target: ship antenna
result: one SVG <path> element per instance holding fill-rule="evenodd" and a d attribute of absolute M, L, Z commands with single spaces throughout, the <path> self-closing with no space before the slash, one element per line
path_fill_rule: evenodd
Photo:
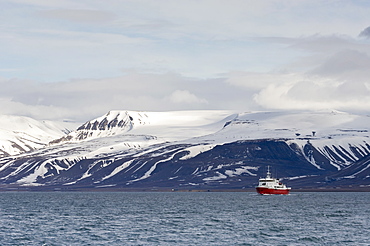
<path fill-rule="evenodd" d="M 267 166 L 267 177 L 265 178 L 271 178 L 270 167 L 271 166 Z"/>

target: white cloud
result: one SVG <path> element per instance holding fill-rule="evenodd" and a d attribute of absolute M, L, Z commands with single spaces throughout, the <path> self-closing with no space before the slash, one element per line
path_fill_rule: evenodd
<path fill-rule="evenodd" d="M 207 100 L 199 98 L 195 95 L 191 93 L 187 90 L 176 90 L 169 97 L 172 102 L 182 104 L 180 103 L 191 104 L 206 104 L 208 103 Z"/>
<path fill-rule="evenodd" d="M 0 99 L 6 107 L 0 107 L 0 113 L 24 114 L 38 118 L 72 118 L 86 120 L 114 109 L 150 110 L 213 109 L 251 110 L 256 109 L 310 109 L 329 108 L 366 110 L 369 105 L 370 71 L 370 39 L 357 37 L 367 35 L 369 4 L 365 2 L 340 0 L 333 3 L 313 0 L 283 0 L 279 1 L 229 0 L 174 1 L 88 0 L 73 1 L 41 0 L 5 0 L 0 3 L 0 70 L 1 82 Z"/>
<path fill-rule="evenodd" d="M 238 72 L 234 72 L 230 73 L 228 77 L 227 82 L 235 86 L 241 87 L 246 90 L 251 90 L 255 92 L 259 91 L 264 88 L 272 84 L 279 84 L 294 80 L 299 79 L 297 74 L 289 73 L 282 73 L 274 72 L 264 73 L 248 72 L 244 72 L 240 71 Z"/>
<path fill-rule="evenodd" d="M 98 79 L 79 79 L 66 82 L 46 83 L 39 83 L 34 81 L 16 80 L 10 80 L 6 79 L 0 80 L 0 99 L 8 106 L 0 108 L 0 114 L 16 114 L 29 116 L 40 119 L 73 119 L 79 121 L 84 121 L 101 115 L 111 110 L 132 110 L 155 111 L 198 109 L 234 109 L 247 108 L 247 104 L 240 103 L 243 93 L 237 88 L 228 86 L 223 79 L 209 79 L 209 80 L 189 78 L 176 74 L 147 74 L 132 72 L 124 76 L 112 78 Z"/>
<path fill-rule="evenodd" d="M 0 100 L 1 109 L 0 110 L 0 114 L 9 115 L 20 115 L 29 116 L 36 119 L 40 119 L 67 120 L 71 119 L 73 120 L 77 119 L 81 120 L 80 118 L 76 117 L 76 115 L 72 108 L 58 107 L 52 105 L 46 106 L 48 105 L 37 105 L 27 104 L 20 102 L 15 101 L 10 98 L 5 97 L 1 97 Z"/>
<path fill-rule="evenodd" d="M 314 76 L 309 76 L 305 75 L 299 79 L 299 75 L 294 79 L 286 81 L 282 83 L 272 83 L 265 88 L 256 93 L 254 98 L 256 102 L 264 108 L 273 109 L 296 109 L 309 110 L 330 109 L 334 109 L 350 111 L 352 110 L 361 111 L 367 111 L 370 106 L 370 91 L 365 83 L 361 82 L 343 81 L 339 81 L 336 79 L 331 79 L 326 77 Z"/>
<path fill-rule="evenodd" d="M 365 51 L 353 49 L 347 49 L 343 49 L 338 51 L 332 55 L 328 57 L 316 66 L 310 73 L 315 74 L 326 76 L 330 76 L 335 77 L 339 79 L 349 81 L 351 80 L 355 82 L 359 80 L 364 81 L 368 81 L 368 77 L 370 76 L 370 70 L 368 69 L 370 66 L 370 51 L 368 50 Z M 370 44 L 366 47 L 370 48 Z"/>
<path fill-rule="evenodd" d="M 335 33 L 340 33 L 350 36 L 357 36 L 364 26 L 368 26 L 368 14 L 369 6 L 360 2 L 337 1 L 336 4 L 304 0 L 299 2 L 290 0 L 275 1 L 231 0 L 171 1 L 165 0 L 152 1 L 110 0 L 104 1 L 94 0 L 66 1 L 24 0 L 5 1 L 0 2 L 1 39 L 0 45 L 3 49 L 0 69 L 10 68 L 3 76 L 46 81 L 57 81 L 75 78 L 99 78 L 120 76 L 122 69 L 135 69 L 154 72 L 174 72 L 187 76 L 207 78 L 215 77 L 234 70 L 258 72 L 264 72 L 275 69 L 295 59 L 299 54 L 296 49 L 287 49 L 287 43 L 268 42 L 255 39 L 264 37 L 293 38 L 312 35 L 317 33 L 326 36 Z M 332 49 L 324 40 L 313 38 L 319 47 Z M 314 49 L 314 45 L 307 40 L 309 48 Z M 298 44 L 304 49 L 304 41 Z M 341 38 L 343 45 L 347 45 Z"/>
<path fill-rule="evenodd" d="M 177 73 L 144 73 L 139 70 L 122 70 L 126 75 L 109 78 L 95 79 L 75 79 L 63 82 L 53 83 L 42 83 L 28 80 L 4 79 L 0 82 L 1 89 L 0 96 L 6 106 L 0 109 L 0 113 L 7 113 L 22 114 L 38 118 L 54 119 L 69 118 L 83 121 L 103 114 L 111 109 L 146 110 L 160 111 L 165 110 L 206 109 L 259 110 L 280 109 L 316 109 L 361 110 L 366 111 L 370 106 L 370 87 L 369 76 L 370 58 L 367 50 L 368 44 L 361 41 L 344 37 L 345 42 L 336 36 L 334 39 L 328 38 L 330 49 L 326 50 L 316 42 L 326 37 L 316 36 L 316 41 L 312 36 L 307 42 L 307 38 L 301 38 L 285 40 L 289 44 L 296 44 L 289 47 L 310 51 L 297 58 L 294 62 L 281 66 L 279 70 L 262 72 L 236 71 L 225 73 L 222 78 L 204 79 L 187 77 Z"/>

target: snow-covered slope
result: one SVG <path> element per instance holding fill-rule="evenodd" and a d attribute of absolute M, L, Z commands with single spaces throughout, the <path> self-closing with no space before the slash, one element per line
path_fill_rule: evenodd
<path fill-rule="evenodd" d="M 221 134 L 226 136 L 235 135 L 236 137 L 257 139 L 268 138 L 304 138 L 327 139 L 339 139 L 350 136 L 370 136 L 369 130 L 370 116 L 356 115 L 338 111 L 331 110 L 327 111 L 312 112 L 308 111 L 290 112 L 253 112 L 240 114 L 233 120 L 228 123 L 228 126 L 223 129 Z"/>
<path fill-rule="evenodd" d="M 52 140 L 60 137 L 71 132 L 68 128 L 72 126 L 72 124 L 63 122 L 60 123 L 48 121 L 39 121 L 26 117 L 22 116 L 0 115 L 0 157 L 19 154 L 25 152 L 44 147 Z"/>
<path fill-rule="evenodd" d="M 310 183 L 327 185 L 330 180 L 348 180 L 350 176 L 352 182 L 370 187 L 370 166 L 367 161 L 370 154 L 370 117 L 329 110 L 317 112 L 250 112 L 237 114 L 225 111 L 138 112 L 132 111 L 111 111 L 103 116 L 87 122 L 73 132 L 53 142 L 52 146 L 11 158 L 0 159 L 0 182 L 12 186 L 77 187 L 151 187 L 155 186 L 170 187 L 242 187 L 246 185 L 252 187 L 255 178 L 264 173 L 264 165 L 275 165 L 284 178 L 301 185 Z M 313 182 L 311 177 L 320 177 Z M 334 176 L 338 173 L 343 176 Z"/>
<path fill-rule="evenodd" d="M 310 112 L 256 112 L 240 114 L 237 118 L 227 123 L 223 129 L 215 134 L 215 138 L 220 140 L 233 138 L 236 139 L 286 139 L 289 143 L 293 143 L 299 146 L 303 151 L 308 142 L 310 146 L 312 146 L 322 155 L 330 160 L 330 164 L 334 166 L 339 170 L 344 166 L 350 164 L 368 154 L 370 149 L 370 117 L 366 115 L 357 115 L 331 110 L 330 111 Z M 310 162 L 318 168 L 321 168 L 322 161 L 317 159 L 314 155 L 306 153 Z"/>
<path fill-rule="evenodd" d="M 81 126 L 75 131 L 60 139 L 54 140 L 52 144 L 67 142 L 73 142 L 120 135 L 124 138 L 124 134 L 147 136 L 149 140 L 155 138 L 157 142 L 176 141 L 204 135 L 212 133 L 221 129 L 225 122 L 231 120 L 237 116 L 229 111 L 208 111 L 203 110 L 199 111 L 182 111 L 160 112 L 115 111 L 110 111 L 105 115 L 87 122 Z"/>

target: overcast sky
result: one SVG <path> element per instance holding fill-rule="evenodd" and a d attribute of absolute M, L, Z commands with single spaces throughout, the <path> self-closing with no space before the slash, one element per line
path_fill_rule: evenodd
<path fill-rule="evenodd" d="M 259 110 L 333 109 L 347 111 L 370 112 L 370 1 L 333 0 L 329 1 L 305 0 L 103 0 L 0 0 L 0 114 L 26 115 L 34 118 L 55 120 L 66 119 L 85 121 L 103 114 L 110 110 L 134 110 L 155 111 L 205 109 L 228 109 L 240 111 Z"/>

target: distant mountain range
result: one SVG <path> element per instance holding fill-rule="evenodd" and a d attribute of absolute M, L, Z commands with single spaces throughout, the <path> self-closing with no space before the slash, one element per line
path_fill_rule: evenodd
<path fill-rule="evenodd" d="M 0 157 L 4 157 L 23 153 L 42 148 L 48 145 L 48 143 L 54 139 L 59 138 L 67 134 L 71 131 L 72 123 L 64 122 L 38 121 L 28 117 L 18 116 L 0 115 Z"/>
<path fill-rule="evenodd" d="M 268 165 L 272 167 L 273 173 L 294 189 L 337 189 L 370 190 L 370 117 L 336 111 L 302 112 L 249 112 L 241 113 L 226 111 L 184 111 L 162 112 L 112 111 L 105 115 L 87 122 L 73 130 L 65 123 L 38 121 L 26 117 L 6 116 L 0 117 L 0 189 L 5 190 L 163 190 L 225 190 L 234 189 L 247 190 L 255 188 L 259 177 L 264 176 Z"/>

